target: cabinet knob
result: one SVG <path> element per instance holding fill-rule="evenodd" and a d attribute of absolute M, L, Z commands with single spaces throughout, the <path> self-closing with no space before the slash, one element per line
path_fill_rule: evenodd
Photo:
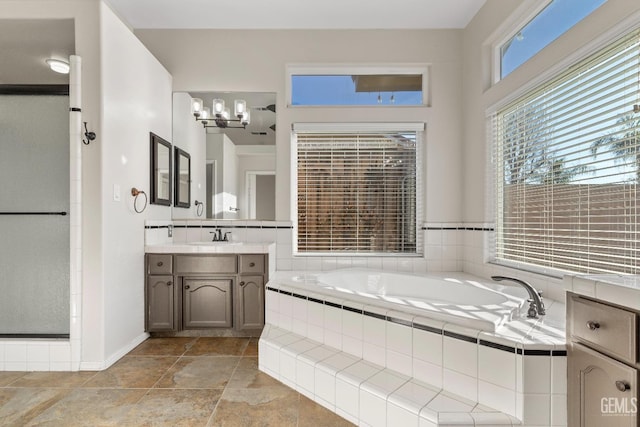
<path fill-rule="evenodd" d="M 158 268 L 159 267 L 163 266 L 163 262 L 161 261 L 160 260 L 157 264 Z"/>
<path fill-rule="evenodd" d="M 167 284 L 167 286 L 172 286 L 173 284 L 173 282 L 172 281 L 168 281 Z"/>
<path fill-rule="evenodd" d="M 244 286 L 245 284 L 244 280 L 243 282 L 242 280 L 239 284 L 240 286 Z"/>
<path fill-rule="evenodd" d="M 187 289 L 185 290 L 190 289 L 190 286 L 189 285 L 185 285 L 184 289 Z"/>
<path fill-rule="evenodd" d="M 250 262 L 249 265 L 249 267 L 255 267 L 255 262 Z"/>
<path fill-rule="evenodd" d="M 620 381 L 616 381 L 615 384 L 616 387 L 619 391 L 624 392 L 630 390 L 631 387 L 630 386 L 627 382 L 618 380 Z"/>
<path fill-rule="evenodd" d="M 600 324 L 598 322 L 594 321 L 587 321 L 586 326 L 587 324 L 588 329 L 594 331 L 600 328 Z"/>

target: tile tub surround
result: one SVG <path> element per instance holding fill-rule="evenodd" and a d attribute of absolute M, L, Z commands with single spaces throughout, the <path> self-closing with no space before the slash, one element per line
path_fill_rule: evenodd
<path fill-rule="evenodd" d="M 420 386 L 444 392 L 463 401 L 486 406 L 532 426 L 543 425 L 566 426 L 566 356 L 564 332 L 564 304 L 546 300 L 548 315 L 539 320 L 516 319 L 492 334 L 429 319 L 411 310 L 403 312 L 385 306 L 378 301 L 363 300 L 358 297 L 323 293 L 319 287 L 293 282 L 291 278 L 308 272 L 278 272 L 269 282 L 266 294 L 266 329 L 261 340 L 260 367 L 266 372 L 316 401 L 355 422 L 369 423 L 352 408 L 339 408 L 339 402 L 330 400 L 339 393 L 337 384 L 334 393 L 317 385 L 328 369 L 336 379 L 342 370 L 324 366 L 324 360 L 345 364 L 351 362 L 373 366 L 391 376 L 383 382 L 395 386 L 384 399 L 378 389 L 343 386 L 344 390 L 372 402 L 386 402 L 387 414 L 403 414 L 413 420 L 422 417 L 415 404 L 409 412 L 398 412 L 391 394 L 411 381 Z M 437 423 L 444 425 L 444 420 L 455 416 L 447 415 Z M 434 417 L 427 420 L 435 425 Z M 314 372 L 314 382 L 309 380 Z"/>

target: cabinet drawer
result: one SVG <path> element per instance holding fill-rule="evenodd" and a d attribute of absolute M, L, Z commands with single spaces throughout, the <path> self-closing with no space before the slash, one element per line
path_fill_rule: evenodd
<path fill-rule="evenodd" d="M 637 326 L 635 313 L 572 295 L 568 305 L 568 318 L 572 319 L 569 332 L 573 337 L 585 342 L 598 349 L 632 363 L 636 363 Z"/>
<path fill-rule="evenodd" d="M 264 271 L 264 255 L 239 255 L 239 273 L 257 273 L 262 274 Z"/>
<path fill-rule="evenodd" d="M 172 254 L 147 254 L 148 268 L 148 274 L 172 274 Z"/>
<path fill-rule="evenodd" d="M 175 260 L 176 264 L 175 270 L 177 275 L 184 274 L 213 273 L 236 273 L 236 255 L 230 255 L 203 256 L 193 255 L 177 255 Z"/>

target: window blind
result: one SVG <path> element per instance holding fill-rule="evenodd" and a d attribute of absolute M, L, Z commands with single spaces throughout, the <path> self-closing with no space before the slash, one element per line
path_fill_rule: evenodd
<path fill-rule="evenodd" d="M 298 126 L 296 131 L 297 187 L 297 253 L 303 253 L 390 254 L 416 254 L 422 252 L 418 243 L 417 222 L 418 205 L 416 140 L 418 132 L 414 130 L 355 131 L 339 125 L 340 130 L 333 132 L 325 125 L 321 131 L 305 130 L 305 126 Z"/>
<path fill-rule="evenodd" d="M 547 269 L 584 273 L 639 273 L 640 217 L 637 188 L 640 182 L 640 32 L 635 30 L 573 66 L 559 76 L 537 88 L 494 114 L 491 123 L 495 143 L 496 223 L 496 260 L 500 262 L 533 265 Z"/>

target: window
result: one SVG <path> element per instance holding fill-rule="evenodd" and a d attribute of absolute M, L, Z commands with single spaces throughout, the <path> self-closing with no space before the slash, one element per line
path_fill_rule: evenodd
<path fill-rule="evenodd" d="M 391 67 L 364 67 L 360 66 L 338 67 L 325 67 L 321 66 L 301 67 L 291 66 L 289 70 L 290 86 L 290 104 L 296 106 L 373 106 L 377 105 L 392 106 L 420 106 L 425 105 L 424 83 L 426 79 L 426 66 L 397 68 Z"/>
<path fill-rule="evenodd" d="M 419 157 L 416 149 L 424 124 L 415 125 L 399 124 L 388 126 L 378 124 L 332 125 L 323 126 L 319 124 L 294 124 L 297 169 L 297 253 L 302 254 L 330 253 L 335 254 L 420 254 L 422 250 L 418 240 L 417 225 L 420 202 L 419 177 Z"/>
<path fill-rule="evenodd" d="M 584 273 L 640 273 L 640 208 L 638 188 L 640 178 L 640 31 L 634 31 L 571 67 L 564 73 L 523 96 L 493 116 L 497 177 L 496 260 L 502 263 L 542 267 L 552 272 L 556 270 Z"/>
<path fill-rule="evenodd" d="M 607 0 L 552 0 L 532 19 L 522 27 L 507 41 L 499 47 L 500 61 L 500 78 L 503 78 L 583 19 Z"/>

